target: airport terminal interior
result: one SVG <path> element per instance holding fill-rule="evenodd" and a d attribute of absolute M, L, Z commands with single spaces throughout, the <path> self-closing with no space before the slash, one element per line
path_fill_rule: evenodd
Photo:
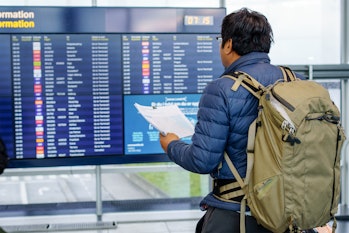
<path fill-rule="evenodd" d="M 197 221 L 205 214 L 199 207 L 201 199 L 211 191 L 212 181 L 209 175 L 191 173 L 171 162 L 159 145 L 159 132 L 141 117 L 134 104 L 157 106 L 168 103 L 177 104 L 194 126 L 201 92 L 208 81 L 219 77 L 224 70 L 220 60 L 219 47 L 216 38 L 220 33 L 221 22 L 225 15 L 240 8 L 245 7 L 261 12 L 268 18 L 273 29 L 274 41 L 269 55 L 273 64 L 286 65 L 309 79 L 320 83 L 327 88 L 334 103 L 340 108 L 342 127 L 349 133 L 349 0 L 276 0 L 154 0 L 150 1 L 128 0 L 18 0 L 14 1 L 0 0 L 0 135 L 6 145 L 10 158 L 9 165 L 0 176 L 0 225 L 6 233 L 24 232 L 99 233 L 194 233 Z M 349 155 L 347 138 L 341 152 L 341 196 L 337 216 L 337 233 L 349 233 Z M 165 81 L 173 76 L 181 81 L 171 83 Z M 183 137 L 189 144 L 191 137 Z M 318 190 L 308 190 L 316 195 Z"/>

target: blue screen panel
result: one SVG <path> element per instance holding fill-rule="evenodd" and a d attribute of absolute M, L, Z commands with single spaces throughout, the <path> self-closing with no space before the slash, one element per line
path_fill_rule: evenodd
<path fill-rule="evenodd" d="M 125 122 L 124 120 L 125 130 L 124 134 L 125 142 L 125 155 L 136 154 L 164 154 L 159 142 L 159 132 L 142 117 L 134 106 L 135 103 L 148 106 L 160 106 L 172 104 L 178 105 L 178 106 L 189 120 L 195 125 L 197 120 L 196 116 L 198 109 L 199 100 L 201 95 L 199 94 L 171 94 L 167 95 L 135 95 L 125 96 L 124 101 L 125 105 L 124 106 Z M 189 143 L 190 143 L 191 139 L 189 137 L 181 139 Z"/>
<path fill-rule="evenodd" d="M 122 155 L 123 136 L 122 99 L 121 58 L 116 51 L 120 51 L 120 35 L 69 34 L 59 35 L 42 34 L 38 35 L 34 34 L 12 35 L 12 53 L 21 60 L 12 66 L 17 80 L 12 84 L 15 95 L 14 114 L 16 148 L 14 157 L 18 159 L 87 156 Z"/>

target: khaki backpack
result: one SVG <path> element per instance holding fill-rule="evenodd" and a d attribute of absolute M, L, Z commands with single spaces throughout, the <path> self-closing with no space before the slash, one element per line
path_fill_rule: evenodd
<path fill-rule="evenodd" d="M 219 197 L 226 200 L 242 194 L 240 227 L 241 232 L 245 232 L 245 214 L 246 202 L 257 222 L 271 231 L 277 233 L 283 233 L 288 229 L 292 232 L 300 232 L 305 229 L 309 229 L 324 225 L 333 219 L 333 233 L 337 225 L 334 217 L 338 208 L 340 192 L 340 151 L 345 138 L 344 132 L 340 124 L 340 112 L 331 99 L 327 90 L 319 84 L 313 81 L 297 79 L 291 69 L 284 67 L 280 67 L 283 73 L 284 79 L 266 87 L 262 85 L 246 73 L 237 72 L 232 75 L 223 76 L 235 80 L 232 90 L 236 91 L 240 85 L 244 87 L 259 99 L 258 116 L 254 122 L 250 125 L 247 149 L 247 170 L 246 177 L 242 179 L 226 153 L 224 157 L 242 190 L 225 192 L 233 187 L 228 185 L 220 187 L 221 192 L 226 194 Z"/>

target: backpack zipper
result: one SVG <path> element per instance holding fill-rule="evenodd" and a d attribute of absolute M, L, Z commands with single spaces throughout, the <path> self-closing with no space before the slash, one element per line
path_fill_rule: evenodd
<path fill-rule="evenodd" d="M 296 108 L 280 96 L 274 91 L 274 88 L 272 88 L 271 91 L 272 95 L 283 105 L 289 110 L 293 112 L 295 109 Z"/>

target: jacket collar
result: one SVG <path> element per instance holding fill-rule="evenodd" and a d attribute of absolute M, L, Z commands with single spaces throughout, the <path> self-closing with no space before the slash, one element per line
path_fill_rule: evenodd
<path fill-rule="evenodd" d="M 223 74 L 223 75 L 234 72 L 241 69 L 241 68 L 245 66 L 254 64 L 259 63 L 270 63 L 270 59 L 267 53 L 259 52 L 251 52 L 241 57 L 230 65 L 230 66 L 226 68 Z"/>

